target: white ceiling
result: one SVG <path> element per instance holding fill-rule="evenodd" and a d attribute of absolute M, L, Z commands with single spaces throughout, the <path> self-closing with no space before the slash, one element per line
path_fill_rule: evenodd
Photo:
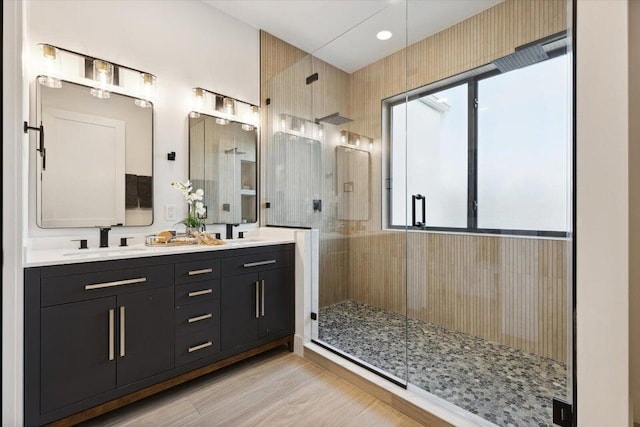
<path fill-rule="evenodd" d="M 202 0 L 210 5 L 256 28 L 264 30 L 349 73 L 355 71 L 404 47 L 406 37 L 410 44 L 442 30 L 499 3 L 504 0 L 292 0 Z M 381 29 L 393 32 L 393 37 L 386 41 L 379 41 L 375 36 Z"/>

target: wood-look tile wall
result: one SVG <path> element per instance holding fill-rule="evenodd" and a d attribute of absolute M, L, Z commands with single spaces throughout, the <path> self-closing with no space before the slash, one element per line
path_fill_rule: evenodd
<path fill-rule="evenodd" d="M 372 152 L 370 221 L 336 221 L 331 210 L 325 216 L 320 247 L 320 305 L 325 306 L 349 298 L 397 312 L 557 360 L 567 361 L 567 272 L 569 244 L 562 240 L 424 233 L 401 233 L 382 230 L 382 199 L 381 100 L 392 96 L 486 64 L 513 51 L 516 47 L 565 30 L 567 17 L 565 0 L 507 0 L 498 5 L 352 73 L 345 84 L 345 73 L 325 63 L 319 82 L 324 82 L 312 94 L 313 109 L 319 114 L 339 111 L 354 121 L 341 128 L 375 139 Z M 279 72 L 304 57 L 304 52 L 262 32 L 262 87 Z M 349 98 L 335 98 L 345 88 Z M 330 157 L 323 154 L 326 169 Z M 334 103 L 325 109 L 323 103 Z"/>

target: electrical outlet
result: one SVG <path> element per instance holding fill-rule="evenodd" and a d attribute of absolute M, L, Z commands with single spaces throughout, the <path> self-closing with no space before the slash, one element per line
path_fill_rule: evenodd
<path fill-rule="evenodd" d="M 176 220 L 176 206 L 174 205 L 165 205 L 165 220 L 169 221 Z"/>

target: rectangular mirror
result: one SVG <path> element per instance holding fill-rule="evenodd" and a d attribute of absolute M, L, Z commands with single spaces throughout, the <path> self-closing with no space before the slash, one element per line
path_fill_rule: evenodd
<path fill-rule="evenodd" d="M 189 117 L 189 175 L 194 189 L 202 188 L 204 192 L 204 204 L 207 210 L 204 224 L 233 224 L 257 222 L 257 131 L 254 126 L 221 118 L 198 113 L 198 117 Z"/>
<path fill-rule="evenodd" d="M 336 146 L 336 177 L 338 202 L 337 219 L 342 220 L 369 220 L 370 190 L 370 153 L 366 151 L 343 146 Z"/>
<path fill-rule="evenodd" d="M 271 165 L 266 174 L 267 183 L 266 198 L 270 204 L 266 217 L 267 224 L 272 226 L 311 227 L 316 228 L 321 225 L 322 200 L 321 193 L 321 142 L 317 140 L 279 131 L 274 133 L 273 139 L 266 156 L 267 164 Z"/>
<path fill-rule="evenodd" d="M 37 84 L 37 120 L 42 122 L 45 136 L 43 152 L 37 158 L 37 225 L 43 228 L 85 227 L 118 225 L 125 226 L 147 226 L 153 224 L 153 108 L 139 108 L 135 103 L 135 98 L 111 92 L 108 99 L 97 98 L 90 93 L 91 87 L 64 81 L 61 88 L 51 88 Z"/>

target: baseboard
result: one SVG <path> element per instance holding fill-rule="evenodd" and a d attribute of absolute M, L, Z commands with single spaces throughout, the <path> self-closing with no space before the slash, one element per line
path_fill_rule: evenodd
<path fill-rule="evenodd" d="M 463 426 L 493 425 L 493 424 L 475 415 L 462 410 L 456 411 L 455 406 L 437 398 L 433 401 L 396 385 L 369 371 L 313 343 L 309 343 L 304 345 L 304 357 L 325 369 L 348 381 L 362 390 L 418 422 L 424 425 L 437 427 L 452 426 Z M 443 402 L 436 403 L 437 399 Z"/>

